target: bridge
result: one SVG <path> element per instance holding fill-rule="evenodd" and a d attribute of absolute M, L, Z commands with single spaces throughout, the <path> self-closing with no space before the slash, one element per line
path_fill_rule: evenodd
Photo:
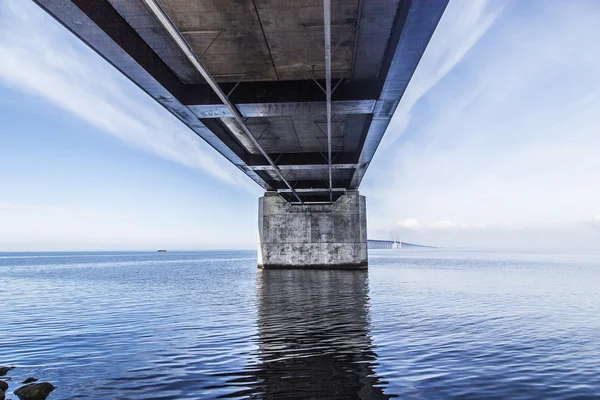
<path fill-rule="evenodd" d="M 259 268 L 362 268 L 367 267 L 366 202 L 357 189 L 447 4 L 447 0 L 196 0 L 33 0 L 168 110 L 266 191 L 259 203 Z"/>
<path fill-rule="evenodd" d="M 432 246 L 419 245 L 400 241 L 392 240 L 382 240 L 368 239 L 367 242 L 368 249 L 401 249 L 424 248 L 437 248 Z"/>

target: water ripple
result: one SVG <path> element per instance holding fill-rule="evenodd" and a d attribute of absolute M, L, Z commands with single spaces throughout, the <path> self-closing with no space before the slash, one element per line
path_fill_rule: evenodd
<path fill-rule="evenodd" d="M 598 256 L 470 253 L 442 251 L 387 251 L 371 252 L 370 271 L 257 271 L 253 252 L 6 254 L 0 255 L 2 333 L 0 337 L 0 365 L 17 365 L 11 373 L 10 392 L 26 377 L 35 376 L 58 386 L 49 399 L 187 399 L 210 398 L 292 399 L 385 399 L 398 396 L 404 399 L 489 398 L 533 399 L 544 398 L 572 399 L 600 398 L 600 265 Z"/>

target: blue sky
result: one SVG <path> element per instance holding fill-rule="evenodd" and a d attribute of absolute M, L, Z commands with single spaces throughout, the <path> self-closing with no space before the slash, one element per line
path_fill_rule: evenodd
<path fill-rule="evenodd" d="M 406 241 L 443 246 L 524 248 L 595 249 L 600 247 L 600 55 L 600 3 L 596 1 L 487 1 L 455 0 L 450 3 L 398 109 L 360 189 L 367 196 L 369 237 L 387 239 L 394 232 Z M 42 250 L 255 248 L 257 238 L 257 199 L 262 190 L 166 111 L 30 1 L 4 0 L 0 7 L 0 251 Z"/>

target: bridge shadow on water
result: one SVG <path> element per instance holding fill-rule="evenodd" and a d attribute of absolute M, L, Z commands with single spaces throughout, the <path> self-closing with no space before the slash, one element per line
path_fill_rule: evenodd
<path fill-rule="evenodd" d="M 236 392 L 224 397 L 236 397 L 240 396 L 259 399 L 385 399 L 391 397 L 383 394 L 384 384 L 375 373 L 376 357 L 370 337 L 368 271 L 263 270 L 257 274 L 257 298 L 258 353 L 255 362 L 247 366 L 243 376 L 231 381 L 245 381 L 246 390 Z"/>

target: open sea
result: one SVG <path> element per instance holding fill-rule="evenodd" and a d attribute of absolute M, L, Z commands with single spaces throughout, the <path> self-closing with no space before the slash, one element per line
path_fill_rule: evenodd
<path fill-rule="evenodd" d="M 48 399 L 194 399 L 211 398 L 290 399 L 595 399 L 600 399 L 600 255 L 514 253 L 431 249 L 371 250 L 369 271 L 256 270 L 256 251 L 85 253 L 0 253 L 0 365 L 18 367 L 9 373 L 7 399 L 23 379 L 32 376 L 57 386 Z"/>

